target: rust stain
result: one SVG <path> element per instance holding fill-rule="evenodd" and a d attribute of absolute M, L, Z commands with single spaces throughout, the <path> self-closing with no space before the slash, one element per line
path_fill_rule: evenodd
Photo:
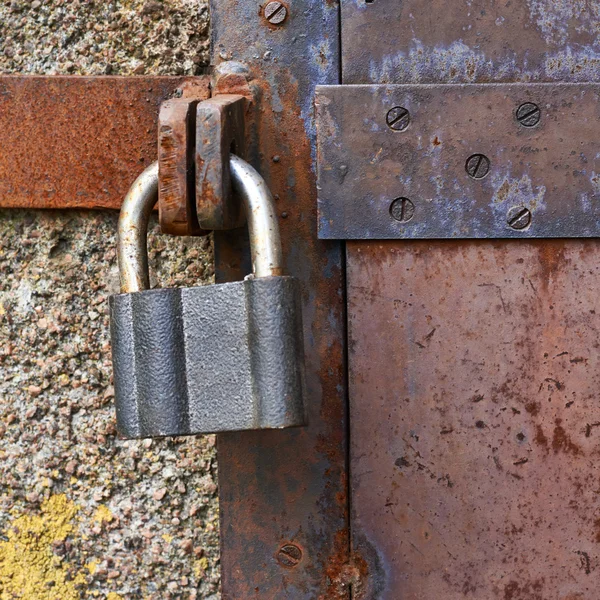
<path fill-rule="evenodd" d="M 544 600 L 543 593 L 543 580 L 537 580 L 530 583 L 526 583 L 514 581 L 510 582 L 504 589 L 504 600 Z"/>
<path fill-rule="evenodd" d="M 534 439 L 535 442 L 546 449 L 548 449 L 548 440 L 544 433 L 542 426 L 538 424 L 535 428 L 536 432 Z"/>
<path fill-rule="evenodd" d="M 562 419 L 556 419 L 553 435 L 552 443 L 552 447 L 555 453 L 562 452 L 576 456 L 581 454 L 581 448 L 576 444 L 572 440 L 562 425 Z"/>

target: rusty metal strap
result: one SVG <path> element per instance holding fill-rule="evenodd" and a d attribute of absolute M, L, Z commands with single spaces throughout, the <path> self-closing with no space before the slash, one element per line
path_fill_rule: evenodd
<path fill-rule="evenodd" d="M 321 86 L 316 93 L 318 139 L 319 236 L 326 239 L 514 238 L 595 237 L 600 235 L 600 156 L 597 149 L 600 138 L 600 84 L 508 84 L 422 85 Z"/>
<path fill-rule="evenodd" d="M 160 103 L 168 98 L 192 93 L 200 99 L 209 97 L 208 77 L 73 77 L 3 76 L 0 80 L 0 207 L 55 208 L 119 208 L 131 184 L 143 169 L 157 158 L 157 122 Z"/>

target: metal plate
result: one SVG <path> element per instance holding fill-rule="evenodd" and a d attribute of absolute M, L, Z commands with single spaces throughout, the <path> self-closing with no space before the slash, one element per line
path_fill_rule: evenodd
<path fill-rule="evenodd" d="M 600 136 L 600 84 L 468 84 L 464 85 L 327 86 L 317 88 L 319 207 L 319 236 L 327 239 L 593 237 L 600 235 L 600 156 L 597 149 Z M 527 102 L 540 106 L 539 124 L 527 127 L 517 119 L 517 110 Z M 485 171 L 467 173 L 468 158 L 480 153 L 489 159 L 489 172 L 481 179 Z M 398 113 L 399 106 L 408 111 L 409 117 Z"/>
<path fill-rule="evenodd" d="M 600 246 L 596 240 L 530 240 L 518 242 L 350 242 L 348 246 L 349 347 L 351 414 L 352 531 L 355 549 L 369 562 L 371 577 L 359 598 L 366 600 L 586 600 L 596 598 L 600 584 L 600 497 L 597 490 L 600 430 L 598 327 L 598 288 L 600 281 Z"/>
<path fill-rule="evenodd" d="M 157 158 L 157 120 L 160 103 L 177 92 L 184 95 L 186 85 L 193 86 L 196 94 L 203 90 L 208 97 L 208 77 L 124 77 L 2 76 L 0 82 L 0 207 L 49 208 L 119 208 L 130 186 L 143 169 Z"/>
<path fill-rule="evenodd" d="M 444 82 L 448 83 L 508 81 L 597 81 L 600 58 L 597 38 L 600 27 L 600 12 L 597 0 L 520 0 L 514 1 L 476 0 L 342 0 L 343 83 L 417 83 Z"/>

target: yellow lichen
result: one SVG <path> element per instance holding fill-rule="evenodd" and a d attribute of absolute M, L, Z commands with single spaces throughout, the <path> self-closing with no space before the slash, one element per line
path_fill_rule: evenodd
<path fill-rule="evenodd" d="M 116 593 L 112 592 L 110 592 L 107 597 L 107 600 L 123 600 L 121 596 Z"/>
<path fill-rule="evenodd" d="M 108 507 L 104 505 L 100 505 L 95 512 L 94 519 L 96 522 L 101 524 L 105 522 L 110 522 L 114 520 L 114 516 Z"/>
<path fill-rule="evenodd" d="M 16 598 L 23 600 L 77 600 L 81 597 L 78 588 L 85 583 L 85 576 L 80 574 L 69 576 L 61 558 L 55 555 L 52 548 L 54 542 L 64 541 L 73 530 L 72 522 L 77 513 L 78 508 L 63 495 L 56 495 L 43 502 L 40 515 L 24 515 L 16 518 L 5 533 L 6 541 L 0 542 L 0 600 L 12 600 Z"/>
<path fill-rule="evenodd" d="M 197 579 L 201 579 L 203 578 L 207 569 L 209 565 L 208 559 L 205 556 L 195 561 L 194 569 L 194 573 Z"/>
<path fill-rule="evenodd" d="M 98 564 L 98 562 L 97 561 L 93 561 L 85 565 L 91 575 L 94 575 L 97 570 Z"/>

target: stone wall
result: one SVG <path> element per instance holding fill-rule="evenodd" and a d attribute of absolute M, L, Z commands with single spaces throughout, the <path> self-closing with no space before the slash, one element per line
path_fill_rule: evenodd
<path fill-rule="evenodd" d="M 81 598 L 123 599 L 218 598 L 218 513 L 214 436 L 125 443 L 116 438 L 108 329 L 108 296 L 118 291 L 116 253 L 116 212 L 1 210 L 0 225 L 0 600 L 73 600 Z M 0 3 L 0 72 L 39 74 L 198 74 L 208 63 L 208 6 L 200 0 L 122 0 L 117 2 L 65 0 L 6 0 Z M 210 240 L 161 236 L 154 221 L 148 245 L 154 285 L 181 286 L 212 282 L 213 273 Z"/>

